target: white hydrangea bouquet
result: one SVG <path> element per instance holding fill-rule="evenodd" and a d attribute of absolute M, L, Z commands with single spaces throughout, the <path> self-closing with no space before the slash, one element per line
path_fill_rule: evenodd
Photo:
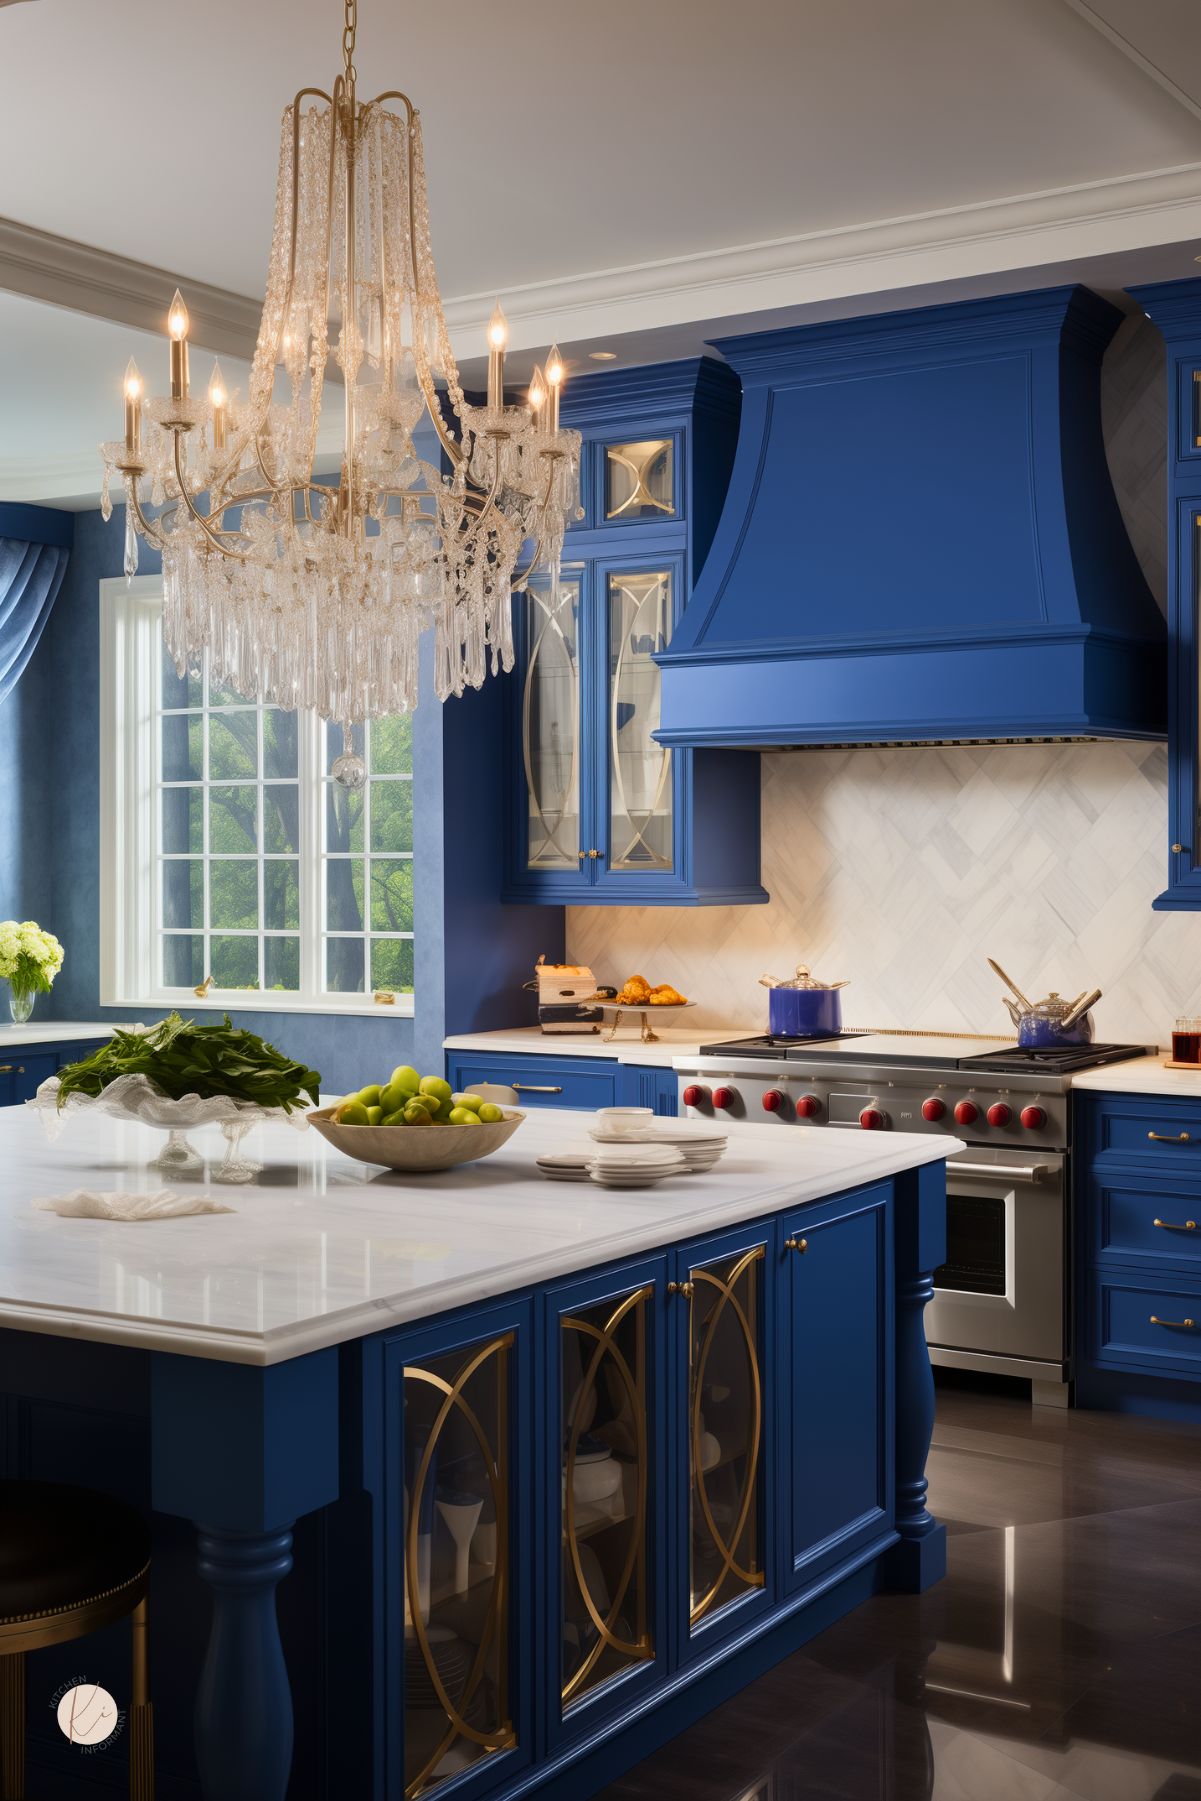
<path fill-rule="evenodd" d="M 57 938 L 31 921 L 0 921 L 0 977 L 8 980 L 10 991 L 10 1010 L 14 1023 L 23 1024 L 32 1014 L 35 994 L 48 992 L 64 961 L 63 947 Z"/>

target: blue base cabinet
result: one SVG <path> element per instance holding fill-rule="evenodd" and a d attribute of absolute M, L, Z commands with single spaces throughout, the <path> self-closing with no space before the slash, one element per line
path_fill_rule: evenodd
<path fill-rule="evenodd" d="M 759 757 L 752 751 L 672 751 L 659 744 L 660 678 L 655 658 L 668 647 L 712 540 L 731 464 L 740 404 L 740 384 L 723 363 L 696 358 L 665 365 L 584 376 L 566 384 L 562 423 L 581 432 L 581 519 L 569 528 L 558 581 L 539 573 L 513 601 L 516 668 L 509 689 L 505 900 L 563 905 L 730 904 L 761 902 Z"/>
<path fill-rule="evenodd" d="M 14 1045 L 8 1049 L 0 1030 L 0 1106 L 18 1105 L 34 1097 L 40 1084 L 62 1068 L 89 1055 L 98 1048 L 102 1041 L 51 1043 L 42 1042 L 28 1046 Z"/>
<path fill-rule="evenodd" d="M 1201 1100 L 1120 1094 L 1077 1095 L 1077 1141 L 1084 1147 L 1077 1175 L 1077 1216 L 1082 1225 L 1077 1265 L 1076 1403 L 1201 1423 Z"/>
<path fill-rule="evenodd" d="M 612 1057 L 555 1056 L 554 1051 L 514 1054 L 453 1050 L 446 1053 L 446 1077 L 455 1092 L 469 1092 L 481 1082 L 514 1088 L 520 1107 L 547 1106 L 592 1110 L 604 1106 L 649 1106 L 660 1116 L 675 1116 L 678 1112 L 678 1081 L 672 1069 L 619 1063 Z"/>
<path fill-rule="evenodd" d="M 687 1241 L 424 1326 L 384 1334 L 362 1346 L 364 1482 L 373 1499 L 376 1567 L 373 1683 L 382 1766 L 369 1793 L 380 1801 L 442 1794 L 463 1798 L 584 1797 L 880 1587 L 922 1589 L 942 1574 L 943 1531 L 924 1510 L 924 1466 L 932 1419 L 922 1402 L 931 1376 L 920 1323 L 934 1265 L 912 1267 L 912 1256 L 941 1257 L 945 1240 L 944 1170 L 938 1165 L 802 1208 Z"/>

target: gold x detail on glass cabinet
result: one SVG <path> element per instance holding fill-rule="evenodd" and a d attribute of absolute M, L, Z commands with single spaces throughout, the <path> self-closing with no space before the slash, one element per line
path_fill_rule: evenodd
<path fill-rule="evenodd" d="M 676 511 L 674 491 L 673 442 L 671 438 L 656 437 L 640 441 L 610 444 L 605 449 L 605 520 L 673 517 Z"/>
<path fill-rule="evenodd" d="M 671 871 L 672 859 L 672 754 L 652 737 L 660 724 L 661 677 L 652 654 L 667 648 L 672 632 L 672 585 L 670 571 L 615 571 L 608 576 L 609 638 L 609 694 L 611 759 L 610 808 L 610 868 L 620 871 Z"/>
<path fill-rule="evenodd" d="M 561 1681 L 564 1708 L 633 1665 L 654 1657 L 647 1618 L 648 1457 L 646 1352 L 647 1314 L 655 1290 L 648 1284 L 617 1300 L 609 1299 L 560 1319 L 563 1427 L 562 1524 L 563 1597 Z"/>
<path fill-rule="evenodd" d="M 516 1742 L 509 1712 L 509 1621 L 508 1426 L 511 1333 L 404 1368 L 405 1524 L 405 1608 L 404 1711 L 405 1795 L 412 1801 L 489 1754 Z"/>
<path fill-rule="evenodd" d="M 764 1585 L 759 1519 L 763 1405 L 759 1325 L 765 1249 L 764 1245 L 689 1271 L 689 1428 L 691 1497 L 690 1540 L 690 1622 L 693 1627 L 744 1593 Z"/>
<path fill-rule="evenodd" d="M 523 704 L 522 738 L 528 805 L 528 864 L 533 869 L 576 870 L 580 852 L 580 727 L 581 688 L 579 641 L 581 583 L 579 566 L 565 565 L 559 578 L 532 580 L 525 596 L 527 657 Z"/>

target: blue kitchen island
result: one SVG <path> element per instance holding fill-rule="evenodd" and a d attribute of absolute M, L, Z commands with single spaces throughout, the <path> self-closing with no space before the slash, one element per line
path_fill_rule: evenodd
<path fill-rule="evenodd" d="M 493 1159 L 434 1176 L 407 1178 L 347 1161 L 312 1133 L 264 1127 L 246 1142 L 263 1172 L 245 1188 L 197 1182 L 233 1211 L 140 1224 L 60 1217 L 31 1203 L 78 1188 L 160 1187 L 150 1129 L 102 1119 L 47 1141 L 38 1120 L 15 1108 L 0 1115 L 0 1375 L 5 1475 L 85 1481 L 137 1503 L 154 1518 L 150 1634 L 160 1801 L 400 1801 L 400 1797 L 572 1797 L 578 1801 L 881 1588 L 920 1591 L 944 1572 L 944 1532 L 924 1506 L 934 1396 L 921 1318 L 944 1247 L 944 1159 L 958 1144 L 893 1133 L 778 1136 L 735 1124 L 726 1157 L 713 1170 L 633 1191 L 543 1180 L 533 1157 L 584 1139 L 589 1115 L 538 1112 Z M 71 1794 L 72 1756 L 45 1705 L 66 1670 L 102 1682 L 126 1705 L 124 1627 L 30 1658 L 30 1794 Z M 121 1793 L 123 1745 L 88 1760 L 85 1794 Z"/>

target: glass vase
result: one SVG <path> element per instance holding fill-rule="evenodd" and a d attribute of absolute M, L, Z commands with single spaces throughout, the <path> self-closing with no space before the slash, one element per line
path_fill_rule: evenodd
<path fill-rule="evenodd" d="M 12 1022 L 17 1025 L 24 1025 L 31 1016 L 34 1008 L 35 998 L 34 990 L 9 981 L 9 1008 Z"/>

